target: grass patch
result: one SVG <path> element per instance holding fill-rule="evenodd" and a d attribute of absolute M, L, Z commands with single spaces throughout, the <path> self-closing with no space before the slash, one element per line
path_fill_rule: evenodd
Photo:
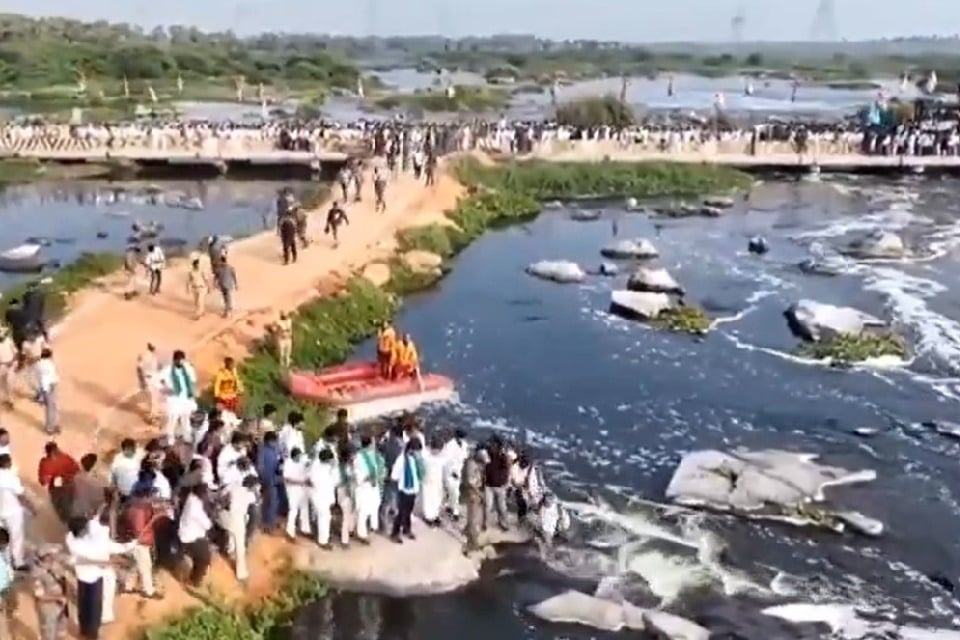
<path fill-rule="evenodd" d="M 281 589 L 263 601 L 241 610 L 236 610 L 214 596 L 209 598 L 205 606 L 190 610 L 186 615 L 163 625 L 146 630 L 143 640 L 272 640 L 287 637 L 296 612 L 303 606 L 324 597 L 327 593 L 327 588 L 317 577 L 299 572 L 292 572 L 282 580 Z"/>
<path fill-rule="evenodd" d="M 659 315 L 649 323 L 659 328 L 679 333 L 698 335 L 706 334 L 710 328 L 711 320 L 703 310 L 696 306 L 686 305 L 660 311 Z"/>
<path fill-rule="evenodd" d="M 797 350 L 799 356 L 820 360 L 829 360 L 836 365 L 848 365 L 884 356 L 894 356 L 904 359 L 908 356 L 908 351 L 905 341 L 899 336 L 889 331 L 879 333 L 868 333 L 861 335 L 839 334 L 829 339 L 802 344 Z"/>
<path fill-rule="evenodd" d="M 96 281 L 120 269 L 123 263 L 123 258 L 117 254 L 107 253 L 83 253 L 76 261 L 53 273 L 51 282 L 42 286 L 47 293 L 45 312 L 48 321 L 58 320 L 66 313 L 71 296 L 78 291 L 88 287 Z M 3 292 L 3 296 L 0 300 L 0 318 L 4 314 L 12 301 L 21 297 L 31 283 L 38 282 L 40 278 L 35 278 L 13 286 Z"/>
<path fill-rule="evenodd" d="M 374 103 L 378 108 L 391 110 L 398 109 L 431 112 L 480 112 L 503 109 L 509 102 L 510 94 L 504 90 L 487 87 L 479 87 L 456 85 L 454 89 L 453 96 L 449 96 L 445 90 L 439 89 L 418 90 L 412 93 L 386 95 L 375 99 Z"/>

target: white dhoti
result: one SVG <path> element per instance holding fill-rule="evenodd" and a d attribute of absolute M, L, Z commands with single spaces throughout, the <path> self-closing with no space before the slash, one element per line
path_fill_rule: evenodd
<path fill-rule="evenodd" d="M 310 510 L 310 506 L 307 491 L 305 487 L 300 485 L 288 485 L 284 485 L 287 497 L 288 509 L 286 524 L 286 532 L 289 537 L 294 537 L 296 532 L 295 525 L 299 522 L 299 529 L 301 533 L 310 534 L 310 522 L 309 518 Z"/>
<path fill-rule="evenodd" d="M 455 517 L 460 517 L 461 479 L 459 473 L 446 472 L 443 479 L 445 503 L 446 508 L 450 510 Z"/>
<path fill-rule="evenodd" d="M 0 516 L 0 522 L 7 530 L 10 538 L 9 549 L 10 558 L 15 568 L 19 568 L 25 566 L 25 519 L 23 509 L 13 509 L 7 513 Z"/>
<path fill-rule="evenodd" d="M 422 486 L 421 499 L 421 509 L 424 520 L 428 522 L 432 522 L 438 520 L 440 516 L 440 512 L 443 500 L 443 485 L 440 478 L 436 477 L 435 479 L 429 479 L 425 480 Z"/>
<path fill-rule="evenodd" d="M 103 571 L 103 584 L 102 603 L 101 624 L 108 624 L 115 621 L 114 605 L 117 587 L 117 575 L 115 570 L 111 568 L 105 568 Z"/>
<path fill-rule="evenodd" d="M 235 573 L 238 580 L 247 580 L 249 576 L 247 557 L 246 514 L 233 514 L 229 508 L 220 512 L 219 524 L 226 531 L 228 538 L 228 553 L 234 559 Z"/>
<path fill-rule="evenodd" d="M 379 530 L 379 513 L 381 498 L 381 492 L 377 485 L 364 484 L 356 487 L 356 515 L 357 519 L 356 528 L 357 536 L 361 539 L 367 539 L 370 530 Z"/>
<path fill-rule="evenodd" d="M 311 493 L 310 500 L 316 520 L 317 538 L 318 545 L 329 545 L 331 528 L 331 508 L 332 504 L 326 491 L 319 493 Z"/>
<path fill-rule="evenodd" d="M 165 434 L 169 442 L 173 442 L 177 437 L 190 442 L 191 436 L 190 416 L 198 409 L 195 399 L 181 396 L 169 395 L 166 401 L 166 425 Z"/>

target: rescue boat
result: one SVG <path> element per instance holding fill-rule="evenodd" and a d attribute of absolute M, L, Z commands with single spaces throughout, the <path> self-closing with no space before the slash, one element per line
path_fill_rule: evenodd
<path fill-rule="evenodd" d="M 297 399 L 320 403 L 335 409 L 346 408 L 350 421 L 360 422 L 381 416 L 413 410 L 425 404 L 453 400 L 456 395 L 453 381 L 448 377 L 436 374 L 424 374 L 418 379 L 389 380 L 380 377 L 378 365 L 372 362 L 358 362 L 331 367 L 318 371 L 290 371 L 286 380 L 289 393 Z"/>

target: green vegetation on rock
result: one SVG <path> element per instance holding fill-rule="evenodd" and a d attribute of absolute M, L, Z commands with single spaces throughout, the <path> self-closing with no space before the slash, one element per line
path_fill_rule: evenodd
<path fill-rule="evenodd" d="M 42 286 L 47 293 L 45 312 L 48 320 L 56 320 L 63 316 L 67 310 L 71 295 L 94 284 L 96 281 L 117 271 L 122 265 L 123 260 L 121 256 L 110 253 L 83 253 L 76 261 L 51 274 L 51 281 Z M 0 318 L 5 313 L 11 301 L 20 298 L 32 282 L 37 282 L 40 278 L 35 278 L 12 287 L 3 292 L 3 296 L 0 300 Z"/>
<path fill-rule="evenodd" d="M 219 601 L 215 597 L 207 599 L 206 606 L 196 608 L 166 624 L 147 629 L 143 640 L 271 640 L 287 637 L 294 617 L 300 608 L 325 596 L 328 590 L 317 577 L 299 572 L 292 572 L 283 578 L 281 586 L 274 595 L 243 610 L 238 610 Z"/>
<path fill-rule="evenodd" d="M 576 127 L 608 126 L 622 128 L 631 126 L 636 123 L 636 118 L 631 106 L 613 95 L 602 97 L 586 97 L 563 103 L 557 107 L 555 118 L 559 124 Z"/>
<path fill-rule="evenodd" d="M 698 335 L 706 334 L 710 328 L 711 320 L 701 308 L 689 305 L 683 305 L 661 311 L 655 319 L 650 322 L 651 325 L 674 332 Z"/>
<path fill-rule="evenodd" d="M 798 354 L 804 357 L 820 360 L 829 360 L 836 365 L 844 366 L 884 356 L 895 356 L 901 358 L 906 358 L 908 354 L 906 343 L 899 335 L 888 332 L 866 333 L 861 335 L 845 334 L 839 334 L 832 338 L 816 342 L 804 343 L 797 350 Z"/>
<path fill-rule="evenodd" d="M 441 89 L 431 89 L 405 94 L 392 94 L 379 97 L 374 102 L 377 107 L 384 109 L 400 109 L 410 111 L 441 112 L 481 112 L 504 109 L 509 101 L 509 95 L 502 90 L 486 87 L 460 86 L 453 87 L 453 96 Z"/>

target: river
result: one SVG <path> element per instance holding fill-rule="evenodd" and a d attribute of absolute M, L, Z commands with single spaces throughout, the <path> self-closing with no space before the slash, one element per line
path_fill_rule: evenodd
<path fill-rule="evenodd" d="M 960 397 L 960 274 L 957 265 L 959 182 L 905 180 L 893 183 L 841 179 L 831 182 L 772 181 L 755 187 L 750 199 L 719 219 L 655 220 L 602 202 L 603 218 L 587 223 L 570 220 L 571 205 L 549 209 L 533 223 L 487 234 L 459 257 L 453 273 L 435 290 L 412 299 L 397 324 L 418 339 L 425 367 L 456 378 L 461 401 L 426 412 L 427 425 L 466 427 L 475 439 L 497 432 L 527 441 L 546 467 L 549 482 L 576 509 L 576 536 L 553 572 L 530 561 L 508 561 L 503 571 L 456 595 L 406 601 L 342 595 L 304 612 L 294 637 L 421 639 L 511 637 L 600 637 L 604 634 L 541 624 L 522 612 L 525 605 L 574 584 L 589 591 L 602 579 L 644 605 L 664 602 L 693 617 L 712 615 L 748 638 L 823 637 L 763 631 L 744 592 L 751 586 L 761 598 L 852 604 L 900 621 L 945 627 L 957 624 L 960 603 L 928 577 L 941 574 L 955 580 L 960 570 L 957 438 L 921 423 L 954 418 Z M 821 455 L 827 463 L 877 470 L 878 481 L 843 490 L 844 501 L 887 525 L 882 538 L 827 534 L 712 515 L 673 513 L 656 505 L 682 452 L 694 448 L 783 447 Z M 594 278 L 581 285 L 555 285 L 525 276 L 524 266 L 539 259 L 570 259 L 592 268 L 600 262 L 598 248 L 614 236 L 650 238 L 662 252 L 659 260 L 720 323 L 703 341 L 652 330 L 608 315 L 609 292 L 623 280 Z M 838 371 L 797 360 L 782 311 L 799 297 L 854 306 L 894 321 L 912 341 L 917 358 L 906 368 Z M 794 265 L 812 252 L 829 252 L 855 235 L 875 228 L 899 232 L 924 259 L 882 264 L 846 262 L 840 276 L 805 275 Z M 706 561 L 700 551 L 719 537 L 728 548 L 722 565 Z M 747 238 L 764 235 L 772 250 L 762 258 L 746 253 Z M 373 345 L 365 344 L 357 355 L 370 356 Z M 863 427 L 877 430 L 869 437 L 854 432 Z"/>

